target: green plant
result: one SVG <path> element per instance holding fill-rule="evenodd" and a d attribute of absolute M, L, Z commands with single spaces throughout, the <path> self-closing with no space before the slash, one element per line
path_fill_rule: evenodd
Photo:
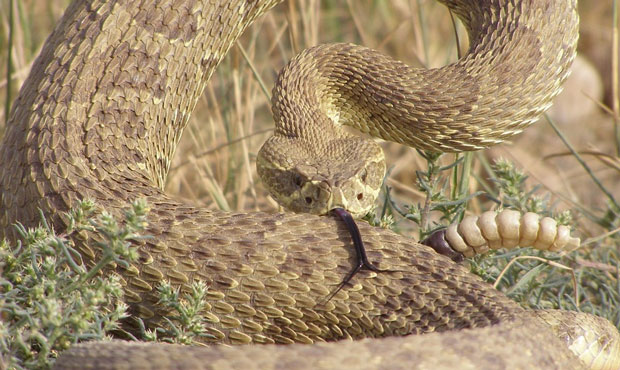
<path fill-rule="evenodd" d="M 108 331 L 119 328 L 119 320 L 126 316 L 126 305 L 122 302 L 123 292 L 119 276 L 115 274 L 100 275 L 101 270 L 112 263 L 126 266 L 137 259 L 137 250 L 132 245 L 133 241 L 142 238 L 141 233 L 146 225 L 146 215 L 148 211 L 145 201 L 135 201 L 127 211 L 121 223 L 107 212 L 95 213 L 95 203 L 83 200 L 75 209 L 67 213 L 69 225 L 65 233 L 57 234 L 42 216 L 42 226 L 28 230 L 20 224 L 15 225 L 20 238 L 13 246 L 5 240 L 0 245 L 0 295 L 2 323 L 0 330 L 0 349 L 9 368 L 49 368 L 58 353 L 79 341 L 86 340 L 105 339 Z M 100 241 L 92 243 L 101 249 L 100 257 L 92 266 L 82 260 L 76 249 L 76 241 L 89 232 L 99 235 Z"/>
<path fill-rule="evenodd" d="M 200 314 L 205 307 L 206 303 L 204 299 L 208 289 L 205 283 L 199 280 L 195 280 L 191 286 L 191 292 L 180 294 L 180 288 L 173 288 L 171 284 L 167 281 L 162 282 L 158 287 L 158 291 L 160 299 L 158 303 L 172 312 L 164 317 L 165 324 L 153 329 L 146 329 L 142 320 L 139 321 L 142 332 L 143 338 L 148 341 L 158 341 L 190 345 L 199 343 L 196 338 L 215 338 L 207 333 L 206 318 Z"/>

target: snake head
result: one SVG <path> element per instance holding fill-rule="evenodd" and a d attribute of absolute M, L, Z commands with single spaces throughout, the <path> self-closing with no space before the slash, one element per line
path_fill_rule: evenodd
<path fill-rule="evenodd" d="M 316 149 L 316 143 L 311 144 L 296 138 L 270 137 L 258 152 L 257 169 L 260 177 L 274 199 L 285 208 L 295 212 L 322 215 L 329 213 L 333 208 L 344 208 L 355 217 L 362 217 L 370 211 L 378 195 L 386 169 L 384 155 L 380 146 L 374 142 L 355 137 L 347 137 L 335 139 L 324 142 Z"/>

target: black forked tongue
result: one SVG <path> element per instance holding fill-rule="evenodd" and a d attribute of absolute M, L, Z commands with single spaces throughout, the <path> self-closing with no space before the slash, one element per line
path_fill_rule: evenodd
<path fill-rule="evenodd" d="M 351 236 L 356 253 L 356 264 L 339 285 L 336 290 L 329 294 L 326 300 L 327 303 L 361 270 L 364 268 L 368 270 L 380 273 L 381 272 L 394 272 L 398 270 L 387 270 L 379 269 L 369 261 L 366 252 L 359 229 L 352 215 L 346 210 L 342 208 L 335 208 L 330 211 L 332 213 L 340 218 L 345 224 Z"/>

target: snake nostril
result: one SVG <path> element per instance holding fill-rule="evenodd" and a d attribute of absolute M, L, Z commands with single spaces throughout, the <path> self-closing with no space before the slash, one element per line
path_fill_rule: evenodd
<path fill-rule="evenodd" d="M 307 204 L 311 204 L 312 202 L 312 198 L 310 197 L 305 197 L 305 200 Z"/>
<path fill-rule="evenodd" d="M 367 179 L 367 171 L 368 170 L 364 169 L 361 175 L 361 181 L 365 183 Z M 358 194 L 358 198 L 359 200 L 359 196 Z"/>
<path fill-rule="evenodd" d="M 358 193 L 357 195 L 357 199 L 360 200 L 364 199 L 363 198 L 363 193 Z"/>

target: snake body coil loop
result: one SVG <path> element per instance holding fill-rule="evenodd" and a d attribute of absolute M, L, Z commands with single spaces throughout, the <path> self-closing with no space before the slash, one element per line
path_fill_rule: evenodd
<path fill-rule="evenodd" d="M 0 237 L 14 238 L 13 222 L 35 227 L 41 210 L 58 231 L 67 227 L 63 213 L 76 205 L 78 199 L 93 199 L 110 213 L 119 214 L 132 199 L 145 198 L 150 205 L 148 234 L 154 237 L 139 241 L 139 261 L 129 267 L 118 266 L 131 314 L 142 318 L 147 325 L 158 325 L 168 312 L 158 303 L 156 288 L 164 279 L 181 288 L 199 278 L 209 286 L 203 315 L 208 324 L 205 342 L 223 344 L 273 344 L 262 346 L 192 348 L 151 344 L 101 343 L 78 345 L 58 360 L 58 368 L 211 368 L 405 368 L 580 368 L 584 366 L 540 320 L 457 264 L 425 247 L 393 232 L 359 225 L 370 258 L 389 273 L 362 272 L 328 302 L 319 304 L 349 271 L 354 259 L 348 234 L 340 221 L 310 215 L 220 212 L 192 206 L 168 197 L 163 190 L 172 155 L 193 109 L 213 71 L 242 32 L 259 16 L 282 0 L 74 0 L 43 47 L 12 108 L 7 129 L 0 145 Z M 313 175 L 313 166 L 303 162 L 316 153 L 328 155 L 333 140 L 322 144 L 319 139 L 329 131 L 343 142 L 356 141 L 332 128 L 334 123 L 350 124 L 378 137 L 432 150 L 472 150 L 505 140 L 532 122 L 558 92 L 575 54 L 578 21 L 575 0 L 444 0 L 463 21 L 471 37 L 471 50 L 463 60 L 440 69 L 413 71 L 401 63 L 385 65 L 389 58 L 356 46 L 324 46 L 302 54 L 302 66 L 322 64 L 328 69 L 309 78 L 291 76 L 278 86 L 273 116 L 280 122 L 274 142 L 302 139 L 302 150 L 286 145 L 269 153 L 265 168 L 270 171 L 296 163 Z M 332 125 L 319 127 L 316 139 L 296 129 L 314 120 Z M 85 261 L 101 253 L 94 243 L 77 246 Z M 316 104 L 284 103 L 309 96 Z M 324 58 L 314 51 L 329 49 L 336 53 Z M 282 76 L 293 74 L 297 67 L 286 69 Z M 354 50 L 361 51 L 358 59 L 350 58 Z M 340 339 L 361 340 L 323 343 Z M 351 64 L 338 65 L 339 58 Z"/>

